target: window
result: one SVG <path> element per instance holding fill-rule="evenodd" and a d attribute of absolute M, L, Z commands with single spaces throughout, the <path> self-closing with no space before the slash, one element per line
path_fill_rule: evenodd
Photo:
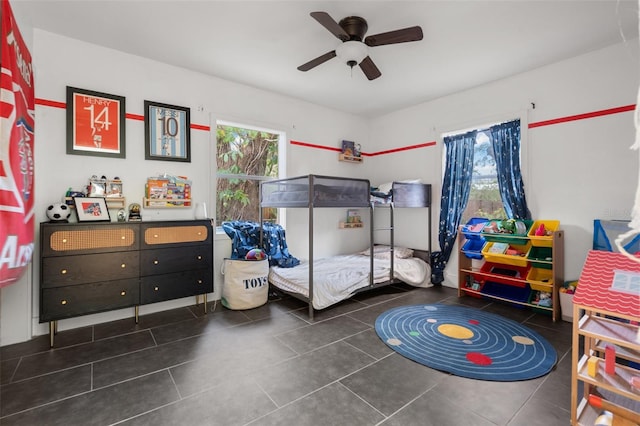
<path fill-rule="evenodd" d="M 496 219 L 501 219 L 506 218 L 506 214 L 499 189 L 495 156 L 489 133 L 486 127 L 481 129 L 476 129 L 476 134 L 474 146 L 473 165 L 471 184 L 467 206 L 461 217 L 460 224 L 466 223 L 473 217 L 482 217 Z M 468 129 L 463 131 L 450 133 L 447 135 L 453 135 L 467 133 Z M 446 153 L 443 151 L 443 170 L 446 166 Z"/>
<path fill-rule="evenodd" d="M 237 220 L 259 221 L 259 202 L 260 198 L 259 187 L 261 181 L 278 178 L 281 164 L 280 155 L 284 150 L 285 135 L 281 132 L 232 123 L 218 121 L 216 128 L 216 159 L 217 165 L 216 216 L 218 223 Z M 277 209 L 265 209 L 263 213 L 266 220 L 277 221 Z"/>
<path fill-rule="evenodd" d="M 471 185 L 467 206 L 462 216 L 461 223 L 467 223 L 471 217 L 482 217 L 496 219 L 505 219 L 506 215 L 499 189 L 495 156 L 491 141 L 487 132 L 483 131 L 478 131 L 474 147 L 473 166 Z"/>

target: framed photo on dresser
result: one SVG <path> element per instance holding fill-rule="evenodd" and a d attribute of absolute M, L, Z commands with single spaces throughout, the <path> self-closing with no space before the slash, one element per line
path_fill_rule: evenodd
<path fill-rule="evenodd" d="M 106 222 L 110 221 L 110 215 L 106 203 L 105 198 L 101 197 L 74 197 L 73 199 L 76 210 L 77 216 L 79 222 Z"/>

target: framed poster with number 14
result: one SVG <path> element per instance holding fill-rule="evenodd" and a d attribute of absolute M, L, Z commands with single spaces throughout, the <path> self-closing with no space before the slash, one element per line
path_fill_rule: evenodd
<path fill-rule="evenodd" d="M 190 162 L 190 109 L 188 108 L 154 102 L 145 100 L 144 103 L 145 112 L 144 116 L 145 124 L 145 159 L 150 160 L 158 160 Z"/>
<path fill-rule="evenodd" d="M 125 97 L 66 86 L 67 88 L 67 154 L 99 156 L 121 158 L 125 158 Z"/>

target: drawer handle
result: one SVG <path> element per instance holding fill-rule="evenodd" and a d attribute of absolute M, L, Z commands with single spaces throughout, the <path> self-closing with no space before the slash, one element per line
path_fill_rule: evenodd
<path fill-rule="evenodd" d="M 67 243 L 67 239 L 65 238 L 63 238 L 62 241 L 62 243 Z"/>
<path fill-rule="evenodd" d="M 126 236 L 122 235 L 121 238 L 123 240 L 127 239 L 126 238 Z"/>
<path fill-rule="evenodd" d="M 203 280 L 199 279 L 197 281 L 198 284 L 202 284 L 203 282 Z"/>
<path fill-rule="evenodd" d="M 66 305 L 67 304 L 67 300 L 63 300 L 65 299 L 61 300 L 61 305 Z"/>
<path fill-rule="evenodd" d="M 63 269 L 59 272 L 63 275 L 67 274 L 68 271 L 65 269 Z"/>
<path fill-rule="evenodd" d="M 202 256 L 200 255 L 198 255 L 197 258 L 197 260 L 202 260 Z"/>
<path fill-rule="evenodd" d="M 122 264 L 121 265 L 122 270 L 123 269 L 126 268 L 126 264 L 124 263 Z"/>
<path fill-rule="evenodd" d="M 159 287 L 155 286 L 154 289 L 154 291 L 159 291 Z"/>
<path fill-rule="evenodd" d="M 159 260 L 155 259 L 153 262 L 154 265 L 158 265 L 159 264 Z"/>
<path fill-rule="evenodd" d="M 158 234 L 154 234 L 153 236 L 154 238 L 158 238 Z"/>
<path fill-rule="evenodd" d="M 126 291 L 121 291 L 120 295 L 123 296 L 127 295 L 126 294 Z"/>

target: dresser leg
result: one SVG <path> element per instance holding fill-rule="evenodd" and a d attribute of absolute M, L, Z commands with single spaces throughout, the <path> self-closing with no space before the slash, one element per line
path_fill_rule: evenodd
<path fill-rule="evenodd" d="M 135 312 L 135 323 L 138 324 L 139 320 L 139 307 L 137 304 L 134 308 Z"/>
<path fill-rule="evenodd" d="M 204 313 L 207 314 L 207 296 L 206 292 L 203 296 L 204 302 Z"/>
<path fill-rule="evenodd" d="M 53 348 L 54 346 L 54 337 L 57 332 L 57 321 L 50 321 L 49 324 L 49 331 L 50 343 L 50 347 Z"/>

